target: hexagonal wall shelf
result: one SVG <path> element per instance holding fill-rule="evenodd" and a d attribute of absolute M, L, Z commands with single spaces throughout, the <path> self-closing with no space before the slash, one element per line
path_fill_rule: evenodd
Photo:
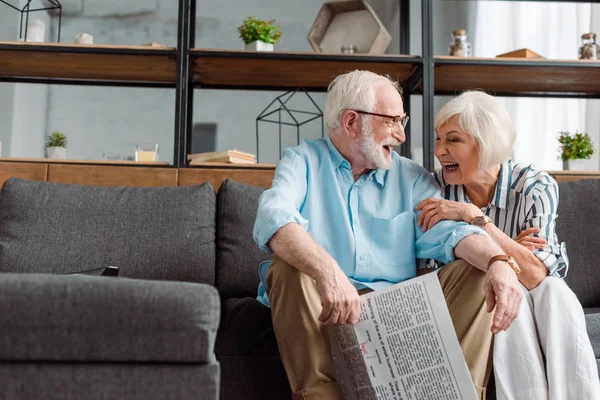
<path fill-rule="evenodd" d="M 328 2 L 323 4 L 308 34 L 308 40 L 316 53 L 342 53 L 342 46 L 355 46 L 354 53 L 371 54 L 384 54 L 391 41 L 391 36 L 381 22 L 369 4 L 362 0 L 344 0 Z"/>

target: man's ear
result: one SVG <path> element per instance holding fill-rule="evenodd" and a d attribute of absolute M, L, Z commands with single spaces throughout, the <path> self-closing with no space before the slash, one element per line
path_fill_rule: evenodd
<path fill-rule="evenodd" d="M 342 116 L 342 127 L 347 136 L 353 138 L 360 136 L 361 121 L 358 117 L 358 113 L 352 110 L 345 110 Z"/>

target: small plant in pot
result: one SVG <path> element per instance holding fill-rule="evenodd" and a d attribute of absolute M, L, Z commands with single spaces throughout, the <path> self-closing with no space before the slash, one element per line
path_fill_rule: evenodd
<path fill-rule="evenodd" d="M 53 159 L 67 159 L 67 139 L 65 135 L 56 131 L 49 135 L 46 144 L 46 158 Z"/>
<path fill-rule="evenodd" d="M 278 42 L 281 36 L 281 31 L 280 27 L 274 24 L 274 20 L 266 21 L 258 19 L 254 17 L 249 17 L 244 20 L 242 25 L 238 27 L 238 31 L 240 34 L 240 38 L 244 41 L 246 50 L 263 51 L 274 51 L 274 44 Z"/>
<path fill-rule="evenodd" d="M 563 162 L 563 170 L 579 170 L 584 169 L 579 160 L 590 159 L 594 152 L 593 144 L 590 137 L 587 133 L 576 132 L 574 135 L 568 132 L 561 132 L 558 140 L 561 146 L 560 148 L 561 158 Z"/>

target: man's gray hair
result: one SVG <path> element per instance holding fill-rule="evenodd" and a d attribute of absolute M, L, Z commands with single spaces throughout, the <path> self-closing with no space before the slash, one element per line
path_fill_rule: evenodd
<path fill-rule="evenodd" d="M 341 129 L 342 116 L 345 110 L 350 109 L 372 112 L 375 106 L 375 88 L 380 85 L 387 83 L 392 85 L 402 96 L 402 90 L 399 84 L 388 76 L 380 75 L 369 71 L 359 70 L 355 70 L 351 72 L 337 76 L 329 85 L 327 98 L 324 111 L 324 122 L 326 128 L 330 133 Z"/>
<path fill-rule="evenodd" d="M 487 170 L 493 166 L 504 162 L 510 157 L 515 140 L 516 134 L 513 122 L 506 108 L 492 96 L 482 91 L 465 91 L 444 105 L 436 115 L 434 125 L 436 131 L 452 117 L 458 115 L 458 122 L 461 129 L 471 135 L 478 141 L 480 149 L 479 169 Z"/>

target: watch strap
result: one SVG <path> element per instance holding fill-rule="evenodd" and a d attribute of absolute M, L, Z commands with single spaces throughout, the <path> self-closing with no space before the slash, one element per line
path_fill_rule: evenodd
<path fill-rule="evenodd" d="M 488 269 L 494 262 L 499 261 L 506 261 L 516 274 L 517 275 L 519 275 L 521 271 L 519 266 L 514 258 L 505 254 L 502 254 L 491 257 L 488 263 Z"/>

